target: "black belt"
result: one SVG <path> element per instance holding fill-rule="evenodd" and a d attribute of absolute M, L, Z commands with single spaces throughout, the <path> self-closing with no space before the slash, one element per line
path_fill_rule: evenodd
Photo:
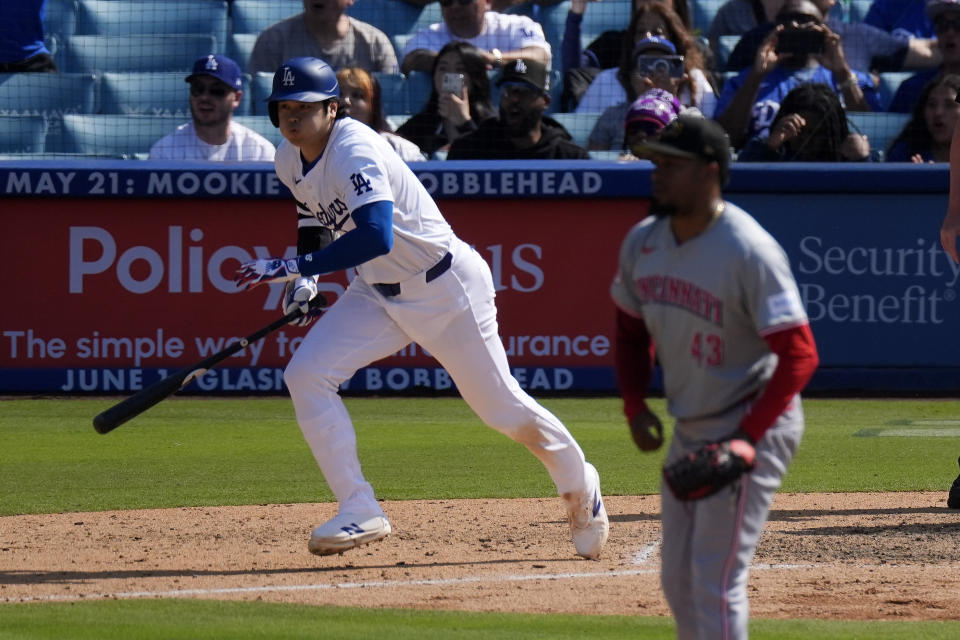
<path fill-rule="evenodd" d="M 448 251 L 439 262 L 425 272 L 425 282 L 428 283 L 436 279 L 448 270 L 452 263 L 452 254 Z M 401 294 L 401 287 L 400 283 L 376 283 L 372 285 L 382 296 L 389 297 Z"/>

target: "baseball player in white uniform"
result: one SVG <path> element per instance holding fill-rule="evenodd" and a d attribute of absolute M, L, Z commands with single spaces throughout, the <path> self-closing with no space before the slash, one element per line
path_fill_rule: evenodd
<path fill-rule="evenodd" d="M 740 439 L 755 445 L 755 467 L 730 485 L 707 498 L 681 502 L 662 484 L 662 586 L 677 623 L 677 638 L 706 640 L 746 638 L 748 629 L 747 574 L 775 492 L 800 441 L 804 425 L 799 394 L 817 366 L 818 357 L 802 303 L 784 251 L 754 219 L 738 207 L 722 199 L 721 187 L 729 174 L 729 146 L 724 131 L 714 121 L 684 114 L 664 129 L 659 142 L 645 144 L 634 153 L 653 153 L 653 213 L 631 229 L 621 247 L 619 269 L 610 290 L 618 309 L 616 365 L 625 410 L 634 440 L 643 451 L 657 449 L 663 441 L 662 425 L 644 401 L 655 354 L 662 366 L 668 410 L 677 420 L 666 461 L 668 465 L 709 442 Z"/>
<path fill-rule="evenodd" d="M 293 58 L 277 70 L 268 102 L 269 115 L 284 137 L 275 160 L 276 173 L 296 199 L 299 218 L 298 257 L 261 259 L 241 265 L 236 283 L 245 289 L 261 283 L 286 282 L 285 310 L 303 306 L 317 293 L 314 276 L 356 266 L 357 274 L 344 293 L 316 322 L 288 364 L 284 377 L 294 404 L 298 423 L 339 505 L 337 516 L 314 529 L 307 548 L 317 555 L 335 554 L 388 536 L 392 527 L 361 472 L 354 429 L 337 389 L 360 368 L 398 351 L 414 341 L 435 357 L 451 376 L 465 400 L 485 423 L 526 446 L 544 464 L 565 503 L 577 554 L 598 559 L 608 535 L 608 523 L 596 469 L 586 462 L 581 448 L 561 422 L 524 392 L 511 374 L 498 332 L 491 270 L 479 254 L 455 235 L 424 187 L 388 143 L 369 127 L 342 115 L 338 110 L 339 89 L 333 69 L 317 58 Z"/>

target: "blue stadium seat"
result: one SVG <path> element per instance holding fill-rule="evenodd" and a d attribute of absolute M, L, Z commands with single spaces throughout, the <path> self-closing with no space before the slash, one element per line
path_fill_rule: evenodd
<path fill-rule="evenodd" d="M 226 52 L 226 55 L 235 61 L 241 69 L 246 69 L 257 38 L 257 34 L 235 33 L 228 36 Z"/>
<path fill-rule="evenodd" d="M 585 47 L 595 40 L 602 33 L 608 31 L 625 31 L 629 25 L 631 19 L 633 3 L 629 0 L 605 0 L 601 2 L 589 2 L 581 24 L 581 46 Z M 560 55 L 559 48 L 553 52 L 555 57 Z M 562 17 L 566 20 L 566 13 Z M 560 35 L 562 40 L 562 30 Z"/>
<path fill-rule="evenodd" d="M 849 10 L 846 19 L 849 22 L 862 22 L 866 16 L 869 9 L 873 2 L 873 0 L 846 0 L 849 4 Z"/>
<path fill-rule="evenodd" d="M 188 92 L 189 88 L 185 81 L 187 74 L 180 72 L 121 72 L 103 74 L 101 81 L 101 112 L 107 114 L 142 115 L 171 115 L 183 118 L 190 117 Z M 241 99 L 241 104 L 235 112 L 236 115 L 250 115 L 251 96 L 249 76 L 244 76 L 244 93 Z"/>
<path fill-rule="evenodd" d="M 30 153 L 35 154 L 45 152 L 45 141 L 49 124 L 45 117 L 37 115 L 31 116 L 0 116 L 0 153 L 17 154 Z"/>
<path fill-rule="evenodd" d="M 417 113 L 424 107 L 430 96 L 433 90 L 433 82 L 431 74 L 427 72 L 414 71 L 407 75 L 406 80 L 406 87 L 410 109 L 411 113 Z"/>
<path fill-rule="evenodd" d="M 545 38 L 551 47 L 554 65 L 559 67 L 563 34 L 564 34 L 566 18 L 570 7 L 570 0 L 564 0 L 551 6 L 537 5 L 535 19 L 539 22 L 544 32 Z M 607 3 L 603 2 L 587 9 L 585 16 L 592 10 L 602 10 Z M 515 12 L 533 17 L 529 11 L 520 10 Z M 625 29 L 628 23 L 624 23 L 621 28 Z"/>
<path fill-rule="evenodd" d="M 582 147 L 586 148 L 589 135 L 592 130 L 595 123 L 600 114 L 596 113 L 554 113 L 550 116 L 563 125 L 572 137 L 574 142 Z"/>
<path fill-rule="evenodd" d="M 253 75 L 251 83 L 251 112 L 255 115 L 266 115 L 268 111 L 265 101 L 272 92 L 272 88 L 273 74 L 265 72 L 258 72 Z"/>
<path fill-rule="evenodd" d="M 235 116 L 234 121 L 255 131 L 267 139 L 275 145 L 278 147 L 283 138 L 279 128 L 273 126 L 269 118 L 263 115 L 257 116 Z"/>
<path fill-rule="evenodd" d="M 402 0 L 357 0 L 354 4 L 347 9 L 347 14 L 353 18 L 372 25 L 391 37 L 398 34 L 411 34 L 423 27 L 442 19 L 439 3 L 431 3 L 422 8 L 417 7 Z"/>
<path fill-rule="evenodd" d="M 75 34 L 77 21 L 77 0 L 48 0 L 46 11 L 43 22 L 45 34 L 55 36 L 60 38 Z"/>
<path fill-rule="evenodd" d="M 66 38 L 62 51 L 58 53 L 57 63 L 61 71 L 90 73 L 101 72 L 144 71 L 190 71 L 195 60 L 217 51 L 215 37 L 208 35 L 182 34 L 172 35 L 92 36 L 88 35 L 77 35 Z"/>
<path fill-rule="evenodd" d="M 224 0 L 79 0 L 76 35 L 124 36 L 134 34 L 208 34 L 214 37 L 219 47 L 225 47 L 228 23 L 228 3 Z"/>
<path fill-rule="evenodd" d="M 739 41 L 741 36 L 737 34 L 734 35 L 721 35 L 718 40 L 717 47 L 715 54 L 715 63 L 717 69 L 725 69 L 727 60 Z"/>
<path fill-rule="evenodd" d="M 183 117 L 165 116 L 144 116 L 111 114 L 99 115 L 68 115 L 63 116 L 63 128 L 60 146 L 57 150 L 65 153 L 82 154 L 93 156 L 119 158 L 146 158 L 153 143 L 162 137 L 170 133 L 187 120 Z"/>
<path fill-rule="evenodd" d="M 230 13 L 232 20 L 232 33 L 258 34 L 271 25 L 293 15 L 303 12 L 303 0 L 232 0 Z"/>
<path fill-rule="evenodd" d="M 876 156 L 877 152 L 885 151 L 894 138 L 898 135 L 909 120 L 912 114 L 900 113 L 866 112 L 847 112 L 847 119 L 851 130 L 866 135 L 869 139 L 872 155 Z"/>
<path fill-rule="evenodd" d="M 98 110 L 97 99 L 97 79 L 93 74 L 43 73 L 11 73 L 0 75 L 0 115 L 26 115 L 59 116 L 65 113 L 94 113 Z"/>
<path fill-rule="evenodd" d="M 695 35 L 704 36 L 708 30 L 710 25 L 719 9 L 727 0 L 691 0 L 690 3 L 692 30 Z"/>
<path fill-rule="evenodd" d="M 917 72 L 911 71 L 904 71 L 902 72 L 886 72 L 879 74 L 879 82 L 877 87 L 884 109 L 888 108 L 901 83 L 912 76 Z"/>
<path fill-rule="evenodd" d="M 404 114 L 411 113 L 411 109 L 410 98 L 407 86 L 406 77 L 401 74 L 395 74 L 379 72 L 373 73 L 381 87 L 382 106 L 384 114 Z"/>

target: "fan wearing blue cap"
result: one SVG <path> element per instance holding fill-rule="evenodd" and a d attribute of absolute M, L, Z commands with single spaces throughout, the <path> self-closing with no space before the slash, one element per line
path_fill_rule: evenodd
<path fill-rule="evenodd" d="M 210 54 L 194 62 L 192 73 L 184 80 L 189 86 L 189 102 L 191 122 L 181 125 L 172 133 L 158 140 L 151 148 L 149 158 L 167 160 L 237 161 L 273 161 L 276 148 L 265 138 L 256 132 L 233 121 L 234 111 L 240 106 L 243 95 L 241 70 L 235 61 L 225 56 Z"/>

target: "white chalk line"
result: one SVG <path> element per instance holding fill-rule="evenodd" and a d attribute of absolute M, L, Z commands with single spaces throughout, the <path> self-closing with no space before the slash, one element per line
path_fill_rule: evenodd
<path fill-rule="evenodd" d="M 113 599 L 163 598 L 280 592 L 293 592 L 367 588 L 392 588 L 430 586 L 444 586 L 465 584 L 536 581 L 541 580 L 574 580 L 651 575 L 659 572 L 659 568 L 645 568 L 587 572 L 576 572 L 474 576 L 440 579 L 397 580 L 310 584 L 302 585 L 269 585 L 246 587 L 205 588 L 82 594 L 58 594 L 9 599 L 21 602 L 44 602 Z M 812 564 L 772 564 L 765 563 L 752 565 L 751 570 L 785 570 L 817 567 Z M 654 543 L 646 547 L 633 557 L 647 552 L 648 557 L 658 546 Z"/>

